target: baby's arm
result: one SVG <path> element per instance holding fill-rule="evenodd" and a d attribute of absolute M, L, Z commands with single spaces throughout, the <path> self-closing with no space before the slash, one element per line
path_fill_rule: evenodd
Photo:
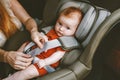
<path fill-rule="evenodd" d="M 37 70 L 34 65 L 30 65 L 29 67 L 23 70 L 19 71 L 8 77 L 2 80 L 26 80 L 31 79 L 35 77 L 39 76 L 39 74 Z"/>
<path fill-rule="evenodd" d="M 49 57 L 44 59 L 39 59 L 38 64 L 39 67 L 41 68 L 47 65 L 50 65 L 58 61 L 64 56 L 65 52 L 66 51 L 58 51 L 56 52 Z"/>

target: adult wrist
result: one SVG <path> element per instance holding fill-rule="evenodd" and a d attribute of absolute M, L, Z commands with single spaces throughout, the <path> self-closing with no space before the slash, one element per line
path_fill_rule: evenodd
<path fill-rule="evenodd" d="M 37 32 L 38 32 L 38 30 L 33 28 L 33 29 L 30 30 L 30 32 L 31 34 Z"/>
<path fill-rule="evenodd" d="M 37 25 L 34 19 L 30 17 L 30 18 L 27 19 L 25 23 L 24 23 L 27 29 L 30 33 L 39 31 L 37 29 Z"/>

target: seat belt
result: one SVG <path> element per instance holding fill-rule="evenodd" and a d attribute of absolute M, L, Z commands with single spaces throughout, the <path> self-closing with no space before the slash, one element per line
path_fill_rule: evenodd
<path fill-rule="evenodd" d="M 33 42 L 31 42 L 25 47 L 23 52 L 27 54 L 31 54 L 29 55 L 34 56 L 40 53 L 48 50 L 53 48 L 60 47 L 61 47 L 65 50 L 71 50 L 75 48 L 79 48 L 80 45 L 79 44 L 75 38 L 71 36 L 61 36 L 63 37 L 58 37 L 60 38 L 52 40 L 45 42 L 45 43 L 43 48 L 38 48 L 40 47 L 33 48 L 36 44 Z"/>

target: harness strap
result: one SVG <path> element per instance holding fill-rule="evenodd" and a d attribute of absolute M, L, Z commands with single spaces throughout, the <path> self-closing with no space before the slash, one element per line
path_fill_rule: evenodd
<path fill-rule="evenodd" d="M 44 65 L 44 69 L 49 73 L 56 71 L 56 69 L 50 65 L 46 65 L 45 67 Z M 39 58 L 38 57 L 34 57 L 33 63 L 35 63 L 39 61 Z"/>
<path fill-rule="evenodd" d="M 30 42 L 24 49 L 24 53 L 30 54 L 30 55 L 34 56 L 48 50 L 62 45 L 60 43 L 56 38 L 55 40 L 47 41 L 42 49 L 38 47 L 34 48 L 33 48 L 36 44 L 34 42 Z"/>
<path fill-rule="evenodd" d="M 24 49 L 23 52 L 27 54 L 31 51 L 32 46 L 36 45 L 35 44 L 34 42 L 30 42 Z"/>
<path fill-rule="evenodd" d="M 45 68 L 43 69 L 47 70 L 48 74 L 49 73 L 56 71 L 55 68 L 54 68 L 51 66 L 48 65 L 43 67 Z"/>
<path fill-rule="evenodd" d="M 34 56 L 41 53 L 42 52 L 46 51 L 53 48 L 60 47 L 60 46 L 65 50 L 70 50 L 76 48 L 80 47 L 79 46 L 79 44 L 75 38 L 70 36 L 65 36 L 61 37 L 58 39 L 51 40 L 46 42 L 43 48 L 42 49 L 36 46 L 35 48 L 35 44 L 36 45 L 34 42 L 30 42 L 24 49 L 24 53 L 29 54 L 33 56 Z"/>

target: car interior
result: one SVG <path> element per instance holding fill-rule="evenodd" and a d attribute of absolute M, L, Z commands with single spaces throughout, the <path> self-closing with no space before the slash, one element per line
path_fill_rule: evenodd
<path fill-rule="evenodd" d="M 40 77 L 35 78 L 34 80 L 120 80 L 119 74 L 114 70 L 114 67 L 112 67 L 104 61 L 106 61 L 106 56 L 109 56 L 109 52 L 115 42 L 119 42 L 115 44 L 118 44 L 120 41 L 120 36 L 119 38 L 120 30 L 120 9 L 110 9 L 110 10 L 105 8 L 100 5 L 98 5 L 91 0 L 46 0 L 41 2 L 44 2 L 39 4 L 38 5 L 42 4 L 40 8 L 38 8 L 37 4 L 36 4 L 37 9 L 35 10 L 40 10 L 38 13 L 29 7 L 30 6 L 35 6 L 30 4 L 32 3 L 22 2 L 22 0 L 19 0 L 20 2 L 25 8 L 31 16 L 35 18 L 38 25 L 39 25 L 39 29 L 40 29 L 46 26 L 53 25 L 54 25 L 55 22 L 58 15 L 60 11 L 68 7 L 72 6 L 77 7 L 81 9 L 84 15 L 82 20 L 75 34 L 75 36 L 82 48 L 74 49 L 69 52 L 61 59 L 60 66 L 61 67 L 57 68 L 55 72 L 49 73 L 47 75 Z M 16 50 L 23 42 L 27 40 L 26 36 L 20 34 L 24 33 L 29 36 L 30 36 L 28 32 L 23 30 L 17 33 L 7 41 L 4 47 L 4 49 L 9 50 Z M 108 50 L 108 46 L 112 46 L 109 48 Z M 110 63 L 110 60 L 108 60 L 108 63 Z M 20 42 L 18 43 L 13 43 L 15 42 Z M 36 15 L 33 14 L 36 12 Z M 17 45 L 18 47 L 14 46 Z M 37 20 L 36 18 L 37 16 Z"/>

